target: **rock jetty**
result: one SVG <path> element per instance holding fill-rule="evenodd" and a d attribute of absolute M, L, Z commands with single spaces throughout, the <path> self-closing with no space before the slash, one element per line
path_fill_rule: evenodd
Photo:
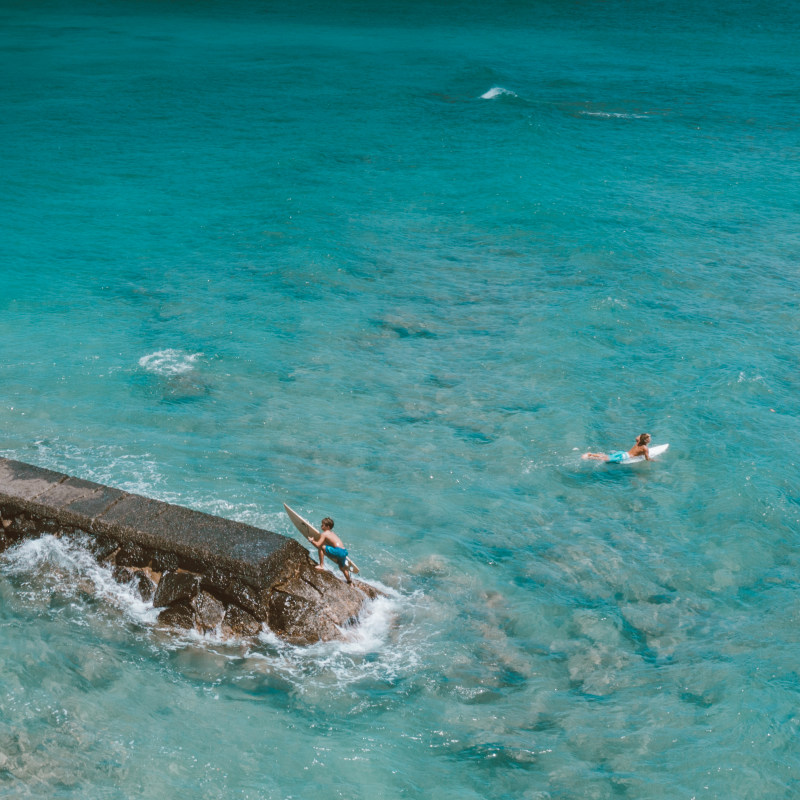
<path fill-rule="evenodd" d="M 174 627 L 219 632 L 226 636 L 255 636 L 266 626 L 280 637 L 299 645 L 341 638 L 343 629 L 356 623 L 364 603 L 380 594 L 375 588 L 356 580 L 351 587 L 330 572 L 316 570 L 307 550 L 296 540 L 261 529 L 9 459 L 0 459 L 0 553 L 18 540 L 46 535 L 83 538 L 99 561 L 112 567 L 114 579 L 132 585 L 142 599 L 161 609 L 158 622 Z"/>

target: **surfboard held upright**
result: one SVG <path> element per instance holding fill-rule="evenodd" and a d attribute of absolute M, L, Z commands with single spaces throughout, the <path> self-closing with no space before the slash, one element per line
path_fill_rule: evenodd
<path fill-rule="evenodd" d="M 288 516 L 301 534 L 308 540 L 313 543 L 313 540 L 318 539 L 321 534 L 315 527 L 286 504 L 284 502 L 284 507 Z M 349 568 L 355 575 L 361 572 L 354 562 L 348 556 L 346 560 Z"/>

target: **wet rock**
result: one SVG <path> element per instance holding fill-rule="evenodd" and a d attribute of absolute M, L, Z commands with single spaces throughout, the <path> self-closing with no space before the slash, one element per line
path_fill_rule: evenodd
<path fill-rule="evenodd" d="M 252 587 L 242 581 L 234 580 L 229 587 L 229 591 L 230 601 L 239 606 L 248 612 L 259 621 L 263 621 L 267 620 L 269 612 L 269 592 L 266 590 L 259 590 Z"/>
<path fill-rule="evenodd" d="M 214 566 L 203 575 L 203 586 L 213 592 L 219 597 L 227 597 L 229 594 L 229 588 L 235 577 L 231 572 L 218 567 Z"/>
<path fill-rule="evenodd" d="M 145 573 L 140 571 L 136 573 L 136 577 L 132 581 L 135 592 L 143 602 L 150 602 L 154 596 L 157 586 Z"/>
<path fill-rule="evenodd" d="M 271 596 L 269 610 L 269 627 L 294 644 L 307 644 L 339 638 L 337 627 L 328 616 L 319 614 L 315 605 L 299 597 L 276 590 Z"/>
<path fill-rule="evenodd" d="M 134 574 L 134 570 L 127 567 L 115 566 L 112 570 L 112 576 L 115 581 L 125 584 L 130 582 Z"/>
<path fill-rule="evenodd" d="M 316 570 L 309 564 L 303 566 L 291 577 L 272 590 L 269 599 L 268 622 L 271 629 L 295 643 L 303 644 L 340 638 L 340 629 L 355 623 L 365 600 L 365 594 L 355 585 L 350 586 L 327 571 Z"/>
<path fill-rule="evenodd" d="M 133 542 L 127 542 L 122 545 L 116 556 L 115 560 L 118 565 L 133 567 L 143 567 L 148 566 L 151 560 L 151 552 Z"/>
<path fill-rule="evenodd" d="M 230 605 L 227 610 L 224 618 L 222 622 L 222 632 L 224 636 L 243 637 L 248 637 L 257 635 L 261 629 L 261 623 L 250 614 L 243 609 L 235 605 Z"/>
<path fill-rule="evenodd" d="M 186 629 L 190 629 L 194 627 L 194 612 L 188 602 L 181 601 L 163 610 L 158 617 L 158 621 L 163 624 L 173 627 Z"/>
<path fill-rule="evenodd" d="M 166 572 L 161 576 L 153 601 L 154 607 L 171 606 L 182 601 L 189 601 L 197 594 L 200 584 L 200 578 L 192 573 L 180 572 Z"/>
<path fill-rule="evenodd" d="M 25 517 L 19 516 L 13 519 L 10 529 L 17 537 L 31 537 L 36 535 L 38 531 L 38 527 L 34 521 Z"/>
<path fill-rule="evenodd" d="M 225 605 L 207 591 L 200 591 L 191 601 L 191 605 L 195 613 L 195 626 L 203 633 L 214 631 L 222 621 L 226 613 Z"/>
<path fill-rule="evenodd" d="M 374 600 L 380 597 L 387 597 L 386 593 L 360 580 L 354 580 L 353 584 L 356 589 L 362 592 L 369 600 Z"/>
<path fill-rule="evenodd" d="M 154 551 L 152 558 L 152 569 L 157 572 L 162 573 L 170 571 L 176 571 L 179 566 L 179 561 L 176 555 L 172 553 L 161 551 Z"/>
<path fill-rule="evenodd" d="M 258 620 L 265 621 L 268 615 L 269 590 L 260 590 L 253 587 L 236 577 L 226 570 L 215 568 L 210 570 L 203 578 L 203 586 L 226 603 L 240 606 Z"/>
<path fill-rule="evenodd" d="M 103 562 L 108 558 L 118 549 L 119 545 L 114 539 L 104 536 L 97 536 L 92 539 L 89 546 L 90 550 L 97 560 Z"/>
<path fill-rule="evenodd" d="M 130 585 L 135 594 L 144 602 L 149 602 L 153 597 L 156 590 L 156 585 L 145 572 L 130 567 L 117 565 L 112 571 L 112 576 L 118 583 Z"/>

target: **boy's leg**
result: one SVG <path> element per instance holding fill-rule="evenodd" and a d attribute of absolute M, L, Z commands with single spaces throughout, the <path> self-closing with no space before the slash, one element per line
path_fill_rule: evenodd
<path fill-rule="evenodd" d="M 324 548 L 320 547 L 318 548 L 319 564 L 315 568 L 318 570 L 324 570 Z"/>

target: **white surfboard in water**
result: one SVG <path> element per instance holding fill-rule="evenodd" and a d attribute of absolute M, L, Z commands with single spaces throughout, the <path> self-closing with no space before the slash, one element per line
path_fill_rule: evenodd
<path fill-rule="evenodd" d="M 651 459 L 660 455 L 666 451 L 669 447 L 669 443 L 665 444 L 653 446 L 648 448 L 650 457 Z M 624 464 L 630 464 L 646 460 L 644 456 L 640 455 L 641 456 L 628 457 L 617 463 Z"/>

